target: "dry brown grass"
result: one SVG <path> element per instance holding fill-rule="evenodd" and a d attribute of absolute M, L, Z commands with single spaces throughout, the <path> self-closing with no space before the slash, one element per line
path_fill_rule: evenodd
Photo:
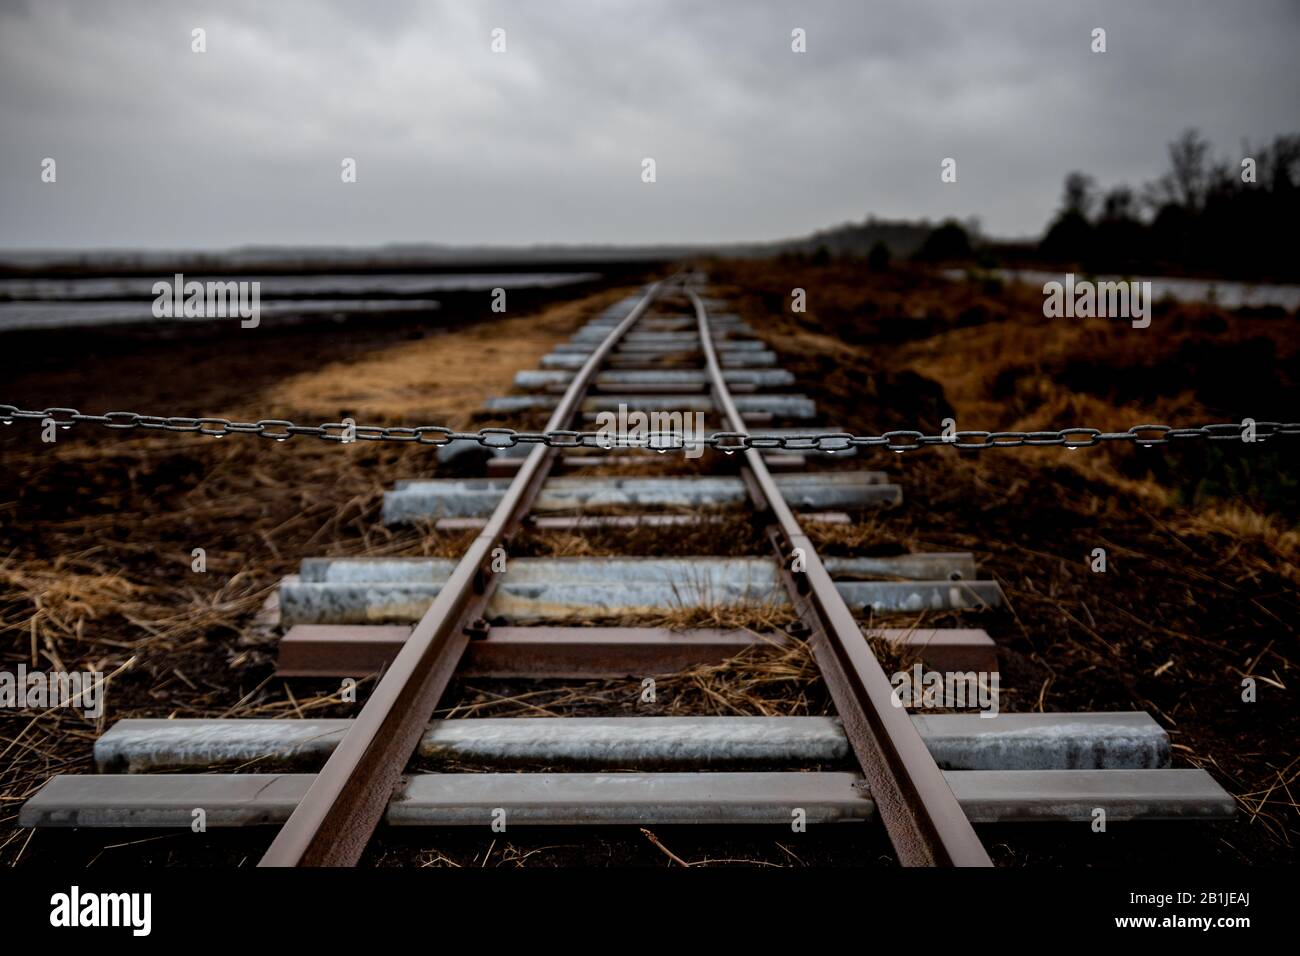
<path fill-rule="evenodd" d="M 516 370 L 538 367 L 538 360 L 588 316 L 621 297 L 622 291 L 613 291 L 548 308 L 544 313 L 504 318 L 381 350 L 359 361 L 342 361 L 291 377 L 258 399 L 262 406 L 293 408 L 298 414 L 327 420 L 346 409 L 359 422 L 416 422 L 464 428 L 485 398 L 509 392 Z"/>
<path fill-rule="evenodd" d="M 905 486 L 905 507 L 849 525 L 809 525 L 819 545 L 833 552 L 878 554 L 917 550 L 970 550 L 1003 585 L 1010 607 L 996 613 L 867 617 L 873 627 L 983 626 L 1000 642 L 1006 710 L 1146 709 L 1170 728 L 1180 763 L 1207 766 L 1241 799 L 1254 830 L 1226 832 L 1224 859 L 1287 859 L 1298 828 L 1294 799 L 1296 719 L 1285 692 L 1295 678 L 1297 542 L 1293 525 L 1248 503 L 1214 498 L 1188 508 L 1160 476 L 1133 466 L 1138 454 L 1162 461 L 1166 453 L 1108 449 L 1072 453 L 1027 449 L 972 458 L 941 450 L 916 456 L 856 459 L 853 466 L 886 468 Z M 439 534 L 429 526 L 385 530 L 377 518 L 382 491 L 396 479 L 436 473 L 431 449 L 117 435 L 80 433 L 53 450 L 3 438 L 8 476 L 0 505 L 0 624 L 5 660 L 101 669 L 112 675 L 107 722 L 124 716 L 344 716 L 334 688 L 287 684 L 269 678 L 272 634 L 256 623 L 256 613 L 280 576 L 310 555 L 459 555 L 474 532 Z M 1061 329 L 1009 320 L 1023 304 L 1016 296 L 965 292 L 915 277 L 866 284 L 850 270 L 809 284 L 770 264 L 746 264 L 719 271 L 745 313 L 775 344 L 832 424 L 854 430 L 937 425 L 949 413 L 965 428 L 1025 428 L 1086 422 L 1107 428 L 1157 416 L 1183 421 L 1221 410 L 1209 397 L 1179 386 L 1147 402 L 1131 371 L 1145 361 L 1168 373 L 1181 354 L 1167 342 L 1147 354 L 1109 327 Z M 472 408 L 484 395 L 507 392 L 514 373 L 620 291 L 525 318 L 451 331 L 290 376 L 268 389 L 214 399 L 205 411 L 400 423 L 481 421 Z M 830 712 L 824 689 L 804 645 L 750 650 L 732 660 L 657 678 L 656 701 L 648 711 L 640 682 L 459 683 L 448 696 L 446 713 L 456 717 L 626 713 L 811 714 Z M 104 723 L 53 712 L 0 715 L 0 860 L 12 863 L 42 852 L 41 840 L 12 827 L 18 805 L 52 772 L 88 772 L 91 742 Z M 740 516 L 720 527 L 526 533 L 516 552 L 543 555 L 767 553 L 755 524 Z M 754 605 L 681 611 L 617 623 L 674 627 L 745 627 L 766 634 L 791 622 L 788 607 Z M 1128 392 L 1081 391 L 1071 361 L 1130 368 Z M 814 313 L 795 322 L 781 310 L 791 284 L 815 286 Z M 1259 679 L 1264 695 L 1255 712 L 1242 713 L 1228 693 L 1245 675 Z M 693 473 L 717 462 L 648 457 L 643 473 Z M 1101 581 L 1080 558 L 1099 543 L 1112 554 L 1112 573 Z M 208 549 L 208 574 L 189 573 L 190 550 Z M 876 646 L 887 669 L 908 666 L 890 647 Z M 1241 346 L 1266 332 L 1242 326 L 1234 342 Z M 509 422 L 535 428 L 544 415 Z"/>
<path fill-rule="evenodd" d="M 643 678 L 620 681 L 561 681 L 500 683 L 491 687 L 479 681 L 464 681 L 451 701 L 438 714 L 447 717 L 672 716 L 799 716 L 831 713 L 829 701 L 807 644 L 793 641 L 784 646 L 754 646 L 723 662 L 699 665 L 673 674 L 655 676 L 654 701 L 645 700 Z M 644 622 L 649 626 L 717 627 L 742 628 L 748 620 L 756 634 L 772 633 L 778 621 L 789 621 L 788 616 L 756 609 L 747 614 L 733 611 L 717 616 L 704 613 Z"/>
<path fill-rule="evenodd" d="M 1300 839 L 1300 813 L 1292 796 L 1300 722 L 1289 698 L 1297 677 L 1296 641 L 1300 616 L 1294 464 L 1274 445 L 1253 448 L 1185 446 L 1146 450 L 1116 445 L 1072 452 L 1042 447 L 966 454 L 942 448 L 900 456 L 867 454 L 857 462 L 885 469 L 905 490 L 901 509 L 853 524 L 810 527 L 818 547 L 848 554 L 967 549 L 1002 586 L 1009 605 L 995 612 L 925 615 L 921 626 L 985 627 L 999 644 L 1003 706 L 1009 710 L 1146 710 L 1169 730 L 1178 765 L 1205 766 L 1242 802 L 1248 822 L 1225 830 L 1204 851 L 1241 863 L 1292 859 Z M 1151 329 L 1139 332 L 1122 323 L 1046 320 L 1033 290 L 952 284 L 907 269 L 880 276 L 850 262 L 819 269 L 796 263 L 719 263 L 712 275 L 745 316 L 770 338 L 830 423 L 860 433 L 907 427 L 937 432 L 944 417 L 954 417 L 961 429 L 1024 430 L 1083 425 L 1115 430 L 1154 420 L 1180 426 L 1214 421 L 1295 420 L 1300 394 L 1296 316 L 1227 315 L 1212 308 L 1157 308 Z M 809 289 L 809 314 L 790 315 L 787 294 L 795 285 Z M 1088 558 L 1096 546 L 1108 551 L 1108 573 L 1092 573 Z M 1240 682 L 1250 676 L 1258 682 L 1258 703 L 1242 704 Z M 918 624 L 891 614 L 871 621 L 880 627 Z"/>
<path fill-rule="evenodd" d="M 383 491 L 397 479 L 434 473 L 433 449 L 359 443 L 347 446 L 299 438 L 282 444 L 241 437 L 216 440 L 187 435 L 127 434 L 85 428 L 62 434 L 53 448 L 16 426 L 2 436 L 5 468 L 0 490 L 0 651 L 5 665 L 97 671 L 110 675 L 104 717 L 93 721 L 70 709 L 0 712 L 0 861 L 21 861 L 32 833 L 13 829 L 18 806 L 53 773 L 89 771 L 93 738 L 113 721 L 126 717 L 293 717 L 348 714 L 334 691 L 298 690 L 269 677 L 274 635 L 255 619 L 281 576 L 311 555 L 460 555 L 473 532 L 437 533 L 430 527 L 387 529 L 378 520 Z M 626 290 L 611 290 L 527 316 L 431 333 L 426 338 L 291 376 L 264 391 L 241 393 L 236 381 L 190 412 L 241 417 L 281 416 L 299 420 L 336 420 L 343 411 L 381 423 L 466 421 L 485 394 L 509 392 L 514 374 Z M 143 395 L 123 400 L 149 411 L 148 382 L 130 382 Z M 191 551 L 206 549 L 207 572 L 193 573 Z"/>

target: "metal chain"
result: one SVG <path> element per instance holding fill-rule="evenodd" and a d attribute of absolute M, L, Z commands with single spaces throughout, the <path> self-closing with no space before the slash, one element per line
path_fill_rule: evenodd
<path fill-rule="evenodd" d="M 613 437 L 607 432 L 555 430 L 536 433 L 492 426 L 465 433 L 432 424 L 413 427 L 360 425 L 343 422 L 303 425 L 280 419 L 239 422 L 221 418 L 164 417 L 117 411 L 90 416 L 70 407 L 31 410 L 0 404 L 0 423 L 8 425 L 17 420 L 50 421 L 64 431 L 82 422 L 119 430 L 139 429 L 194 433 L 218 439 L 230 434 L 252 434 L 279 442 L 301 435 L 347 444 L 356 441 L 403 442 L 442 447 L 456 441 L 475 442 L 487 448 L 505 448 L 527 443 L 566 448 L 644 447 L 660 451 L 685 448 L 712 447 L 729 454 L 744 449 L 835 452 L 856 448 L 885 448 L 899 453 L 937 445 L 966 450 L 1030 446 L 1091 447 L 1104 442 L 1128 442 L 1145 447 L 1170 444 L 1189 439 L 1256 441 L 1300 435 L 1300 423 L 1255 422 L 1223 423 L 1178 428 L 1161 424 L 1139 424 L 1121 432 L 1105 432 L 1096 428 L 1072 427 L 1051 431 L 961 431 L 935 435 L 913 430 L 894 430 L 875 435 L 821 432 L 775 435 L 723 432 L 697 436 L 674 432 L 651 432 L 642 437 Z"/>

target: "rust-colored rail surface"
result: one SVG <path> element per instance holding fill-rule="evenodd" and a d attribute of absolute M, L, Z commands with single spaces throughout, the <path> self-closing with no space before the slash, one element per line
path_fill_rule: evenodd
<path fill-rule="evenodd" d="M 907 865 L 992 866 L 991 861 L 957 800 L 905 710 L 893 705 L 891 683 L 863 637 L 858 625 L 774 481 L 759 451 L 751 448 L 745 451 L 746 479 L 755 508 L 770 512 L 775 523 L 773 537 L 785 584 L 813 647 L 813 651 L 900 863 Z M 707 312 L 698 294 L 688 291 L 697 317 L 700 345 L 705 357 L 712 397 L 729 430 L 743 432 L 748 430 L 732 399 L 712 342 Z M 797 556 L 800 570 L 791 570 Z"/>
<path fill-rule="evenodd" d="M 260 861 L 260 866 L 349 866 L 358 863 L 469 641 L 468 627 L 483 614 L 497 582 L 488 567 L 494 550 L 517 531 L 554 463 L 560 449 L 537 444 L 524 461 L 500 502 L 404 645 L 345 736 Z M 568 387 L 548 423 L 547 430 L 568 429 L 595 374 L 617 342 L 637 322 L 657 296 L 662 285 L 656 284 L 592 352 Z"/>

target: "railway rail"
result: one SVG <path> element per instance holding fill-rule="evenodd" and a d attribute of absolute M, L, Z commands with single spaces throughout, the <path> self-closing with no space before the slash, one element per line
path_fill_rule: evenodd
<path fill-rule="evenodd" d="M 442 528 L 478 531 L 461 559 L 310 559 L 279 588 L 280 675 L 289 678 L 383 674 L 355 718 L 348 720 L 122 720 L 96 742 L 100 775 L 57 775 L 20 810 L 21 826 L 189 826 L 194 808 L 203 808 L 209 826 L 280 825 L 261 866 L 355 866 L 380 826 L 486 825 L 503 815 L 511 824 L 784 823 L 801 812 L 810 823 L 879 821 L 902 865 L 988 866 L 974 823 L 1036 820 L 1221 819 L 1234 814 L 1234 800 L 1203 770 L 1171 770 L 1166 733 L 1146 714 L 908 714 L 854 613 L 863 609 L 945 609 L 994 605 L 1002 599 L 996 582 L 979 579 L 971 555 L 919 554 L 885 558 L 821 558 L 799 520 L 847 521 L 847 512 L 896 504 L 903 491 L 875 471 L 805 471 L 809 456 L 854 452 L 844 444 L 726 448 L 727 474 L 681 478 L 581 476 L 594 459 L 560 443 L 508 441 L 495 448 L 484 479 L 409 480 L 385 495 L 384 521 L 395 524 L 432 519 Z M 732 435 L 782 437 L 777 421 L 813 419 L 816 407 L 806 397 L 762 390 L 794 384 L 752 329 L 732 316 L 713 316 L 689 275 L 656 284 L 598 317 L 516 382 L 530 392 L 494 403 L 499 410 L 550 409 L 546 434 L 581 435 L 584 421 L 614 408 L 708 413 Z M 432 719 L 454 673 L 540 678 L 662 674 L 697 662 L 721 660 L 758 642 L 808 641 L 838 717 Z M 745 506 L 767 529 L 771 558 L 511 558 L 504 574 L 501 559 L 521 529 L 681 525 L 719 519 L 717 514 L 668 513 L 657 508 L 680 505 Z M 741 603 L 758 599 L 787 605 L 798 619 L 785 633 L 578 626 L 687 604 Z M 912 650 L 940 672 L 996 672 L 996 644 L 979 629 L 877 630 L 872 636 Z M 411 773 L 412 760 L 440 754 L 519 770 L 535 763 L 599 772 Z M 315 766 L 315 773 L 214 773 L 250 764 Z M 755 771 L 753 765 L 839 763 L 845 771 Z M 643 461 L 651 451 L 640 449 L 601 461 Z M 610 504 L 635 513 L 604 514 Z"/>

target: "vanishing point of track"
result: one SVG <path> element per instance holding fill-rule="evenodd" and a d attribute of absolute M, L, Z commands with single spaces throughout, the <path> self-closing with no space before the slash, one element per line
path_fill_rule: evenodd
<path fill-rule="evenodd" d="M 532 449 L 481 533 L 476 537 L 352 725 L 262 859 L 261 866 L 355 865 L 364 851 L 468 643 L 471 622 L 482 620 L 497 580 L 490 568 L 492 552 L 518 531 L 560 450 L 540 445 Z M 747 449 L 744 468 L 753 506 L 774 521 L 773 540 L 783 562 L 782 579 L 807 633 L 899 861 L 905 865 L 991 865 L 983 846 L 906 713 L 890 704 L 891 686 L 833 583 L 757 451 Z M 592 381 L 615 346 L 648 310 L 663 286 L 657 283 L 591 353 L 568 387 L 548 423 L 547 431 L 570 428 Z M 729 429 L 747 431 L 728 389 L 714 346 L 706 307 L 697 294 L 690 292 L 714 403 Z M 800 548 L 804 571 L 790 571 L 790 554 Z"/>

